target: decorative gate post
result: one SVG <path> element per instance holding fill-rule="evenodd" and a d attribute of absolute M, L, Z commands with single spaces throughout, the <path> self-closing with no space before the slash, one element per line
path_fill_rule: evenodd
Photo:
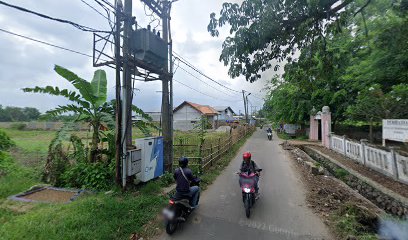
<path fill-rule="evenodd" d="M 316 110 L 313 106 L 313 108 L 310 113 L 310 125 L 309 140 L 314 141 L 318 141 L 318 130 L 319 132 L 318 125 L 318 120 L 316 118 Z"/>
<path fill-rule="evenodd" d="M 322 143 L 326 148 L 330 148 L 330 142 L 331 124 L 331 114 L 330 109 L 328 106 L 324 106 L 322 109 L 321 120 Z"/>

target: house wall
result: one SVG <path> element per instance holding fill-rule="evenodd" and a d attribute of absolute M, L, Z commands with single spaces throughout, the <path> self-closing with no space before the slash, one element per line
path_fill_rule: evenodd
<path fill-rule="evenodd" d="M 173 113 L 173 117 L 174 121 L 189 121 L 187 120 L 197 121 L 200 119 L 201 115 L 197 110 L 192 107 L 188 105 L 184 105 L 184 106 Z"/>
<path fill-rule="evenodd" d="M 146 112 L 146 114 L 147 114 L 152 118 L 153 122 L 160 122 L 161 118 L 161 112 Z"/>
<path fill-rule="evenodd" d="M 188 131 L 194 129 L 195 124 L 200 120 L 201 115 L 197 110 L 192 107 L 188 105 L 184 105 L 184 106 L 175 112 L 173 114 L 173 129 L 175 130 Z"/>

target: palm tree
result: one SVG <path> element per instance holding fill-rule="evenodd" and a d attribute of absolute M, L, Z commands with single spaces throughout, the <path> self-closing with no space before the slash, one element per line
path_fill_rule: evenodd
<path fill-rule="evenodd" d="M 100 152 L 98 147 L 99 143 L 103 136 L 102 126 L 110 126 L 114 125 L 115 107 L 114 101 L 107 102 L 107 83 L 106 72 L 103 70 L 96 70 L 91 82 L 86 81 L 67 69 L 57 65 L 54 68 L 55 72 L 72 84 L 77 91 L 73 91 L 66 89 L 61 89 L 52 86 L 28 88 L 21 89 L 25 92 L 43 93 L 52 95 L 65 97 L 67 99 L 72 103 L 55 108 L 46 112 L 47 115 L 56 116 L 66 113 L 74 113 L 78 116 L 75 122 L 83 121 L 88 123 L 92 128 L 92 139 L 90 151 L 90 161 L 95 163 Z M 133 105 L 132 110 L 137 112 L 144 118 L 149 121 L 151 121 L 150 116 L 146 114 L 141 110 Z M 139 127 L 144 131 L 149 123 L 143 122 Z"/>

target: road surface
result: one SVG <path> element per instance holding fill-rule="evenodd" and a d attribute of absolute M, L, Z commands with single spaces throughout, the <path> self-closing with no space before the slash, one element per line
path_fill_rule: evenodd
<path fill-rule="evenodd" d="M 266 239 L 270 240 L 291 239 L 332 239 L 325 225 L 306 205 L 304 187 L 293 166 L 288 154 L 278 145 L 281 141 L 275 135 L 272 141 L 268 141 L 265 130 L 258 130 L 247 142 L 229 165 L 210 187 L 201 195 L 200 206 L 178 230 L 171 237 L 164 233 L 158 239 L 196 240 L 213 239 Z M 238 184 L 238 176 L 234 173 L 239 169 L 243 151 L 250 151 L 253 158 L 263 170 L 260 182 L 260 198 L 252 209 L 250 219 L 246 218 L 241 195 L 241 191 Z"/>

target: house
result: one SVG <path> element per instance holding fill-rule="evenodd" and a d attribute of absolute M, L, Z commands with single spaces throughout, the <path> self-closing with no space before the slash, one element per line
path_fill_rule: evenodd
<path fill-rule="evenodd" d="M 216 107 L 212 107 L 218 112 L 218 121 L 229 121 L 234 120 L 234 118 L 235 112 L 230 108 L 232 107 L 226 106 L 214 106 Z"/>
<path fill-rule="evenodd" d="M 201 117 L 204 116 L 208 119 L 208 121 L 214 129 L 215 125 L 216 117 L 218 116 L 218 112 L 213 108 L 207 105 L 202 105 L 186 101 L 183 102 L 173 110 L 173 128 L 176 130 L 186 131 L 194 129 L 195 125 L 199 122 Z"/>
<path fill-rule="evenodd" d="M 151 117 L 153 122 L 161 122 L 161 112 L 144 112 L 147 114 Z"/>

